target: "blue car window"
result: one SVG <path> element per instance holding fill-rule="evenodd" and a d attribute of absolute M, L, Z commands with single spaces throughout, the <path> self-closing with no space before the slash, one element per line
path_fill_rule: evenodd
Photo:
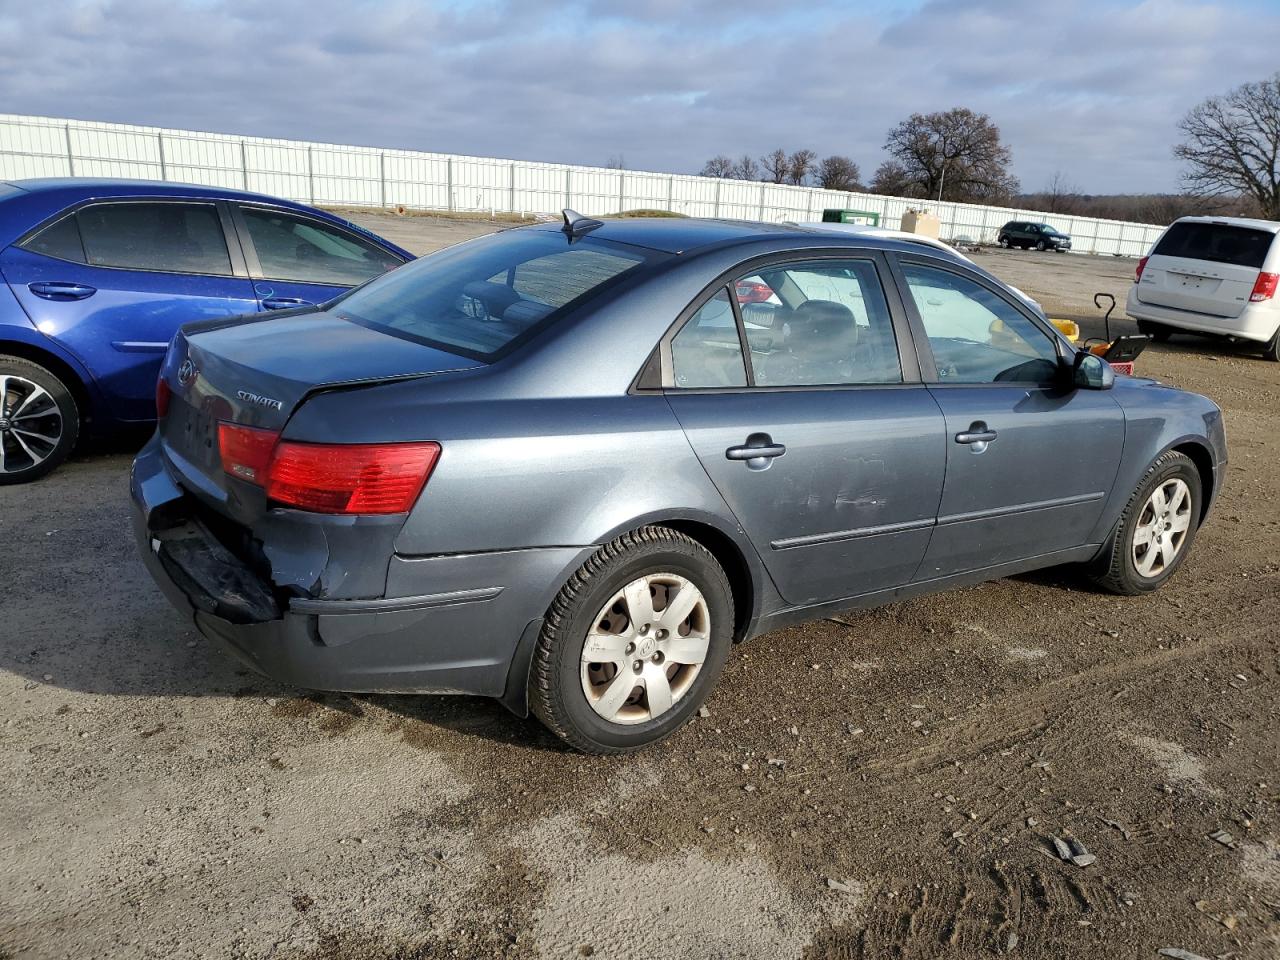
<path fill-rule="evenodd" d="M 42 230 L 23 244 L 23 248 L 35 253 L 64 260 L 85 264 L 85 254 L 76 216 L 66 216 Z"/>
<path fill-rule="evenodd" d="M 875 265 L 871 261 L 851 259 L 787 265 L 763 271 L 766 284 L 785 298 L 786 308 L 774 314 L 771 330 L 746 330 L 755 381 L 758 386 L 868 385 L 903 382 L 903 376 L 889 309 Z"/>
<path fill-rule="evenodd" d="M 903 264 L 903 270 L 935 358 L 940 383 L 1026 382 L 1048 384 L 1055 382 L 1058 369 L 1058 353 L 1051 337 L 1010 305 L 978 283 L 948 271 L 912 264 Z"/>
<path fill-rule="evenodd" d="M 95 204 L 79 209 L 77 216 L 87 262 L 91 265 L 179 273 L 231 275 L 232 271 L 224 234 L 215 206 L 207 203 L 129 202 Z"/>
<path fill-rule="evenodd" d="M 310 218 L 289 214 L 281 211 L 246 206 L 241 209 L 264 276 L 271 279 L 343 286 L 353 286 L 399 265 L 401 260 L 375 244 L 355 234 Z"/>
<path fill-rule="evenodd" d="M 336 301 L 333 307 L 341 316 L 364 325 L 478 359 L 489 360 L 557 318 L 561 313 L 581 305 L 646 261 L 646 253 L 589 237 L 575 239 L 571 245 L 560 231 L 515 230 L 462 243 L 406 265 L 368 283 Z"/>
<path fill-rule="evenodd" d="M 678 388 L 746 387 L 746 377 L 741 346 L 732 307 L 727 290 L 722 289 L 689 320 L 672 340 L 671 352 L 673 383 Z"/>

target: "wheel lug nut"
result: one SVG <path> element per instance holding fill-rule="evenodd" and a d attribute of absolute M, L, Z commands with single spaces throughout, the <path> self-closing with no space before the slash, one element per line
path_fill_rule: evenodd
<path fill-rule="evenodd" d="M 635 644 L 630 642 L 625 646 L 625 652 L 630 655 L 635 649 Z"/>
<path fill-rule="evenodd" d="M 636 673 L 640 673 L 643 668 L 643 662 L 639 660 L 635 660 L 633 664 L 633 669 Z"/>

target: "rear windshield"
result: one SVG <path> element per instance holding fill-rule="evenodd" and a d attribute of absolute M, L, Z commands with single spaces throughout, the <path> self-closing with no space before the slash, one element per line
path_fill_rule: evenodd
<path fill-rule="evenodd" d="M 349 293 L 333 306 L 338 314 L 355 322 L 477 359 L 489 360 L 569 309 L 580 306 L 647 260 L 644 252 L 588 237 L 569 240 L 563 233 L 544 230 L 514 230 L 459 245 L 400 267 Z"/>
<path fill-rule="evenodd" d="M 1154 248 L 1153 255 L 1177 257 L 1232 264 L 1258 269 L 1262 267 L 1275 234 L 1266 231 L 1224 224 L 1192 222 L 1179 222 L 1171 226 Z"/>

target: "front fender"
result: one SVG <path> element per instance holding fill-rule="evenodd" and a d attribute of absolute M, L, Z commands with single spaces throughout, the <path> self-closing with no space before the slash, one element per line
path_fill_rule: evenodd
<path fill-rule="evenodd" d="M 1130 496 L 1152 463 L 1171 449 L 1190 449 L 1199 466 L 1208 468 L 1208 477 L 1202 507 L 1202 521 L 1219 493 L 1227 459 L 1227 449 L 1221 409 L 1209 398 L 1148 380 L 1118 380 L 1115 396 L 1125 414 L 1126 430 L 1123 454 L 1112 497 L 1094 530 L 1093 542 L 1106 542 L 1120 519 Z"/>

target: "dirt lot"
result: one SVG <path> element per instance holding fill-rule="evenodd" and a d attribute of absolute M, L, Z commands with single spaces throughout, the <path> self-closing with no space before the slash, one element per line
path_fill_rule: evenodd
<path fill-rule="evenodd" d="M 642 756 L 601 760 L 566 753 L 538 727 L 474 698 L 312 696 L 248 674 L 208 648 L 163 601 L 136 558 L 127 525 L 127 451 L 83 456 L 38 485 L 0 491 L 0 958 L 245 956 L 305 960 L 460 957 L 918 958 L 986 956 L 1143 958 L 1174 946 L 1208 957 L 1274 958 L 1280 955 L 1280 464 L 1280 369 L 1233 349 L 1178 339 L 1143 356 L 1139 370 L 1212 396 L 1225 408 L 1232 453 L 1228 487 L 1183 572 L 1158 596 L 1125 600 L 1089 591 L 1069 570 L 1028 576 L 773 633 L 736 650 L 703 719 Z M 1131 261 L 999 252 L 978 259 L 1061 315 L 1091 317 L 1094 289 L 1126 290 Z M 420 252 L 495 225 L 406 218 L 387 231 Z M 1051 856 L 1051 835 L 1078 837 L 1098 859 L 1082 869 Z"/>

